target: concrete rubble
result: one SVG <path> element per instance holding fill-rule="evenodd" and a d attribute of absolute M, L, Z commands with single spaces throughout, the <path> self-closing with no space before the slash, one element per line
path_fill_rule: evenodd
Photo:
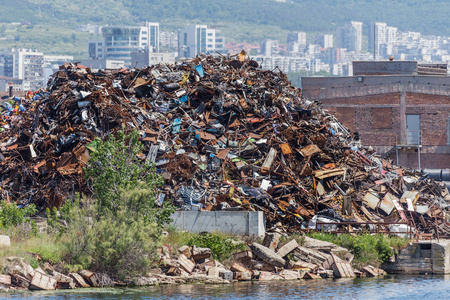
<path fill-rule="evenodd" d="M 95 137 L 105 138 L 124 127 L 126 131 L 138 129 L 146 150 L 139 155 L 142 161 L 155 163 L 166 184 L 159 196 L 158 202 L 171 201 L 181 210 L 256 210 L 265 212 L 267 228 L 290 232 L 315 229 L 338 232 L 388 232 L 425 238 L 449 237 L 450 227 L 445 217 L 449 207 L 450 196 L 446 187 L 417 172 L 398 167 L 358 144 L 357 137 L 323 109 L 320 104 L 303 98 L 300 90 L 291 85 L 286 75 L 279 70 L 263 70 L 243 52 L 237 55 L 226 57 L 201 56 L 175 65 L 157 65 L 142 69 L 102 70 L 96 73 L 81 65 L 66 63 L 53 75 L 46 88 L 27 98 L 15 97 L 1 103 L 0 161 L 0 196 L 23 206 L 34 203 L 40 208 L 59 206 L 75 192 L 90 194 L 89 183 L 84 179 L 82 169 L 89 161 L 91 152 L 96 150 Z"/>

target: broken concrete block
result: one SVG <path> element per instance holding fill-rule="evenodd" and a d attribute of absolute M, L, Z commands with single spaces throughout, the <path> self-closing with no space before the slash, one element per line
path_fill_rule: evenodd
<path fill-rule="evenodd" d="M 273 274 L 271 272 L 267 272 L 261 271 L 259 277 L 259 281 L 271 281 L 275 278 L 273 278 Z"/>
<path fill-rule="evenodd" d="M 253 255 L 251 251 L 250 250 L 247 250 L 232 254 L 232 258 L 235 260 L 244 259 L 252 259 L 253 257 Z"/>
<path fill-rule="evenodd" d="M 192 253 L 191 250 L 192 247 L 186 245 L 181 247 L 178 250 L 179 253 L 184 255 L 187 257 L 185 258 L 190 258 Z"/>
<path fill-rule="evenodd" d="M 232 271 L 237 272 L 245 273 L 246 272 L 251 274 L 253 272 L 251 271 L 247 268 L 238 263 L 233 263 L 230 268 Z"/>
<path fill-rule="evenodd" d="M 221 277 L 225 280 L 233 280 L 233 272 L 228 270 L 221 270 L 219 271 L 220 277 Z"/>
<path fill-rule="evenodd" d="M 56 287 L 57 280 L 54 278 L 50 276 L 37 271 L 36 271 L 30 283 L 29 288 L 29 289 L 50 290 L 54 290 Z"/>
<path fill-rule="evenodd" d="M 346 262 L 333 254 L 331 254 L 323 264 L 324 269 L 330 269 L 330 267 L 332 268 L 334 276 L 338 278 L 349 278 L 356 277 L 356 276 L 350 263 Z"/>
<path fill-rule="evenodd" d="M 287 270 L 283 270 L 278 274 L 283 277 L 284 280 L 297 280 L 302 279 L 303 275 L 299 271 Z"/>
<path fill-rule="evenodd" d="M 191 251 L 192 253 L 192 257 L 196 262 L 210 257 L 211 255 L 211 249 L 207 248 L 201 248 L 194 246 L 193 247 Z"/>
<path fill-rule="evenodd" d="M 207 271 L 207 275 L 210 276 L 219 278 L 220 276 L 220 271 L 218 267 L 209 267 Z"/>
<path fill-rule="evenodd" d="M 278 255 L 282 257 L 286 256 L 287 255 L 293 251 L 298 247 L 298 244 L 296 240 L 292 240 L 280 248 L 277 252 Z"/>
<path fill-rule="evenodd" d="M 12 283 L 16 286 L 28 289 L 30 284 L 30 280 L 18 274 L 14 274 L 10 277 L 12 278 Z"/>
<path fill-rule="evenodd" d="M 322 279 L 322 277 L 320 275 L 314 274 L 310 272 L 306 272 L 303 278 L 306 279 Z"/>
<path fill-rule="evenodd" d="M 59 282 L 74 282 L 73 278 L 70 277 L 58 272 L 54 271 L 53 270 L 52 274 L 55 279 Z"/>
<path fill-rule="evenodd" d="M 271 265 L 280 267 L 284 267 L 286 261 L 272 250 L 264 246 L 257 243 L 252 243 L 251 248 L 254 254 L 262 260 L 267 263 Z"/>
<path fill-rule="evenodd" d="M 172 267 L 168 270 L 167 275 L 172 276 L 179 276 L 181 275 L 181 271 L 180 268 L 176 267 Z"/>
<path fill-rule="evenodd" d="M 90 285 L 94 287 L 98 287 L 99 285 L 98 279 L 97 278 L 94 272 L 92 272 L 88 270 L 83 270 L 78 272 Z"/>
<path fill-rule="evenodd" d="M 181 254 L 178 259 L 177 261 L 184 270 L 190 274 L 191 274 L 195 266 L 195 263 L 194 263 L 188 259 L 187 258 L 184 254 Z"/>
<path fill-rule="evenodd" d="M 334 276 L 334 271 L 332 270 L 321 270 L 323 271 L 319 271 L 318 274 L 323 278 L 333 278 Z"/>
<path fill-rule="evenodd" d="M 384 270 L 374 267 L 370 265 L 366 266 L 367 267 L 362 268 L 362 271 L 366 273 L 369 277 L 373 277 L 384 276 L 387 274 Z"/>
<path fill-rule="evenodd" d="M 278 233 L 266 233 L 265 237 L 264 238 L 263 243 L 262 245 L 270 249 L 270 250 L 274 250 L 277 248 L 280 241 L 280 239 L 281 235 Z"/>
<path fill-rule="evenodd" d="M 9 287 L 10 286 L 12 282 L 11 281 L 11 277 L 10 275 L 6 275 L 0 274 L 0 286 L 7 287 Z"/>
<path fill-rule="evenodd" d="M 11 244 L 10 237 L 6 235 L 0 235 L 0 248 L 7 248 L 11 246 Z"/>
<path fill-rule="evenodd" d="M 34 270 L 32 266 L 23 262 L 22 261 L 21 265 L 23 273 L 18 273 L 21 275 L 31 281 L 34 275 Z"/>
<path fill-rule="evenodd" d="M 314 264 L 321 265 L 327 259 L 328 255 L 319 251 L 318 251 L 300 246 L 298 246 L 294 251 L 294 257 L 298 260 L 304 261 L 305 262 L 309 262 Z"/>
<path fill-rule="evenodd" d="M 252 277 L 252 274 L 249 272 L 235 272 L 235 279 L 239 281 L 251 281 Z"/>

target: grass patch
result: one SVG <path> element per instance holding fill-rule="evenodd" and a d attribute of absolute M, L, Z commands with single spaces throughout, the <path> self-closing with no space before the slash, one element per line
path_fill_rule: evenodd
<path fill-rule="evenodd" d="M 25 239 L 11 240 L 11 246 L 8 248 L 4 248 L 0 249 L 0 257 L 17 257 L 24 258 L 24 262 L 31 265 L 34 269 L 46 262 L 53 264 L 61 263 L 64 254 L 66 249 L 61 242 L 51 235 L 45 234 L 41 234 Z M 3 271 L 7 267 L 7 263 L 3 261 L 2 266 Z"/>
<path fill-rule="evenodd" d="M 245 250 L 246 246 L 244 242 L 239 242 L 235 240 L 229 236 L 223 233 L 205 233 L 201 234 L 195 235 L 188 241 L 187 245 L 192 246 L 202 247 L 211 249 L 211 251 L 213 258 L 218 260 L 223 261 L 229 258 L 231 254 L 237 251 L 241 251 Z"/>
<path fill-rule="evenodd" d="M 388 262 L 390 257 L 397 251 L 407 246 L 409 240 L 394 236 L 386 236 L 381 234 L 375 235 L 366 234 L 353 236 L 354 235 L 346 234 L 337 235 L 329 233 L 313 232 L 308 234 L 309 237 L 333 243 L 350 250 L 354 255 L 354 265 L 359 266 L 370 264 L 378 267 L 382 262 Z"/>

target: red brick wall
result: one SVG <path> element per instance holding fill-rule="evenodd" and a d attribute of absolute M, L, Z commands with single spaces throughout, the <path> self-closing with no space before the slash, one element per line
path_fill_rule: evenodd
<path fill-rule="evenodd" d="M 400 108 L 401 93 L 385 94 L 343 98 L 325 99 L 321 100 L 324 106 L 330 113 L 335 114 L 342 123 L 351 130 L 359 132 L 362 144 L 368 146 L 383 146 L 394 145 L 396 139 L 400 140 L 401 131 Z M 422 146 L 439 146 L 439 153 L 432 154 L 433 148 L 425 147 L 421 156 L 421 168 L 450 168 L 450 148 L 447 144 L 447 126 L 450 113 L 450 97 L 415 93 L 406 93 L 406 105 L 405 110 L 406 114 L 421 114 Z M 417 153 L 406 153 L 401 153 L 401 164 L 410 167 L 417 167 Z M 395 160 L 395 151 L 393 156 Z"/>

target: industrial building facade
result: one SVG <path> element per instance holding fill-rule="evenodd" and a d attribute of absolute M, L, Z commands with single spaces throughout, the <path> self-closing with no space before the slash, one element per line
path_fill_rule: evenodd
<path fill-rule="evenodd" d="M 414 62 L 354 62 L 354 76 L 348 77 L 306 77 L 302 78 L 303 93 L 307 98 L 320 100 L 325 108 L 337 116 L 342 123 L 354 132 L 358 132 L 361 142 L 365 146 L 372 146 L 379 154 L 383 154 L 404 166 L 419 169 L 444 169 L 450 167 L 450 79 L 447 75 L 446 65 L 435 65 L 421 66 Z"/>
<path fill-rule="evenodd" d="M 142 26 L 108 26 L 102 27 L 103 40 L 90 41 L 88 47 L 89 57 L 92 59 L 102 59 L 123 60 L 127 66 L 131 64 L 131 53 L 138 51 L 145 50 L 149 52 L 159 52 L 159 23 L 153 23 L 147 22 Z"/>

